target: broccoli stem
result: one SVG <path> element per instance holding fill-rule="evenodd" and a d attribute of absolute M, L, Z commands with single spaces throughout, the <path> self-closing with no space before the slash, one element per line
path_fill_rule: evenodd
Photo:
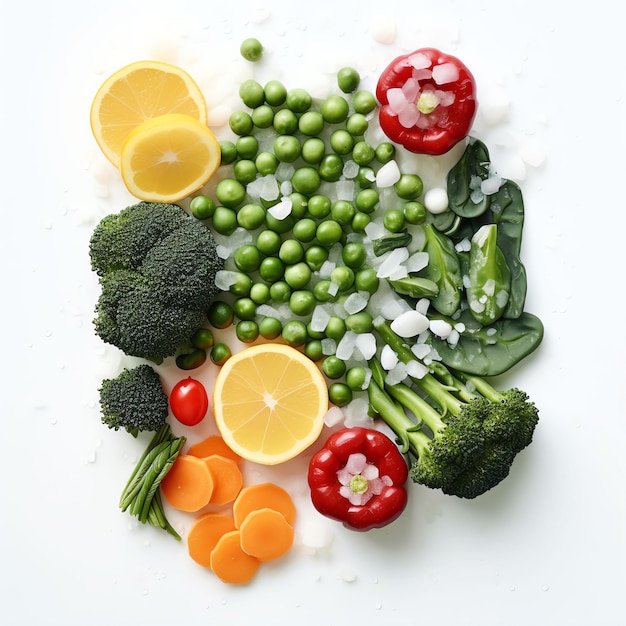
<path fill-rule="evenodd" d="M 413 378 L 414 382 L 430 397 L 440 406 L 444 413 L 448 411 L 454 415 L 458 415 L 465 403 L 454 395 L 451 391 L 454 388 L 443 384 L 433 375 L 429 373 L 420 378 Z M 391 328 L 388 322 L 384 320 L 375 320 L 374 326 L 383 339 L 394 351 L 398 356 L 399 360 L 406 364 L 412 361 L 419 361 L 402 338 L 395 333 Z"/>

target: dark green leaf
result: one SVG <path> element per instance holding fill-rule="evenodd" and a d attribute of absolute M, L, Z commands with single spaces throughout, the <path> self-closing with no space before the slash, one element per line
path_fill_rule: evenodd
<path fill-rule="evenodd" d="M 444 364 L 459 371 L 480 376 L 494 376 L 504 373 L 536 349 L 543 339 L 543 325 L 539 318 L 525 311 L 516 319 L 502 319 L 489 326 L 480 326 L 466 310 L 459 320 L 446 320 L 454 325 L 461 321 L 467 327 L 461 334 L 459 341 L 455 346 L 451 346 L 447 341 L 431 335 L 428 341 L 436 349 Z"/>
<path fill-rule="evenodd" d="M 459 216 L 469 218 L 481 215 L 489 208 L 490 196 L 479 194 L 480 199 L 475 202 L 471 192 L 476 188 L 475 180 L 481 182 L 489 177 L 490 156 L 487 148 L 480 140 L 472 139 L 468 144 L 461 158 L 449 172 L 447 178 L 447 189 L 449 208 Z"/>

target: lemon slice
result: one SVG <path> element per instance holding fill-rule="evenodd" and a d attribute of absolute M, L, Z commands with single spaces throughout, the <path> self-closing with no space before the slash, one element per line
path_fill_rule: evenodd
<path fill-rule="evenodd" d="M 119 168 L 121 148 L 129 133 L 140 124 L 155 117 L 171 113 L 179 113 L 188 115 L 206 124 L 207 120 L 206 102 L 200 88 L 187 72 L 177 66 L 158 61 L 145 60 L 132 63 L 120 69 L 105 80 L 97 92 L 91 105 L 90 120 L 93 134 L 99 146 L 108 159 Z"/>
<path fill-rule="evenodd" d="M 124 183 L 131 194 L 144 201 L 170 203 L 177 202 L 203 187 L 219 167 L 221 158 L 219 142 L 208 127 L 191 116 L 180 114 L 168 114 L 159 116 L 142 123 L 129 133 L 121 149 L 120 170 Z"/>
<path fill-rule="evenodd" d="M 318 367 L 310 359 L 294 348 L 281 344 L 262 344 L 242 350 L 226 361 L 217 375 L 213 393 L 213 405 L 216 422 L 224 441 L 243 458 L 260 464 L 273 465 L 292 459 L 311 445 L 320 436 L 328 406 L 328 392 L 325 380 Z"/>

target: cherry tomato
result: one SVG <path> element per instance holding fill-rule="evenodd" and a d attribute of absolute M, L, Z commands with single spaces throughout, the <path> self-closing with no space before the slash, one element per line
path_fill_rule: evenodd
<path fill-rule="evenodd" d="M 173 388 L 169 398 L 171 410 L 176 418 L 183 424 L 189 426 L 194 426 L 201 422 L 208 410 L 209 402 L 208 396 L 204 385 L 198 380 L 189 377 L 179 381 Z"/>

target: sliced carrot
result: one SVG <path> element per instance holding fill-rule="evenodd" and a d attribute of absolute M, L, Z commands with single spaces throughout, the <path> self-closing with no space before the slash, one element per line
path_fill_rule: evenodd
<path fill-rule="evenodd" d="M 226 533 L 221 536 L 211 554 L 210 559 L 210 567 L 222 582 L 236 584 L 242 584 L 250 581 L 256 573 L 261 563 L 257 558 L 249 555 L 243 551 L 240 541 L 240 533 L 237 529 Z"/>
<path fill-rule="evenodd" d="M 235 530 L 234 521 L 231 514 L 207 513 L 200 516 L 195 520 L 188 533 L 187 540 L 188 551 L 191 558 L 199 564 L 210 569 L 210 555 L 221 537 L 226 533 Z"/>
<path fill-rule="evenodd" d="M 161 482 L 161 490 L 166 499 L 171 506 L 181 511 L 194 512 L 199 510 L 209 503 L 214 489 L 214 479 L 205 460 L 189 455 L 184 454 L 178 456 L 171 468 Z"/>
<path fill-rule="evenodd" d="M 236 527 L 241 529 L 241 525 L 245 519 L 251 512 L 259 509 L 268 508 L 272 509 L 281 513 L 289 524 L 293 526 L 295 520 L 296 508 L 288 492 L 281 487 L 273 483 L 268 482 L 248 486 L 243 488 L 239 493 L 233 504 L 233 515 Z"/>
<path fill-rule="evenodd" d="M 193 445 L 187 450 L 187 454 L 201 458 L 207 457 L 216 454 L 233 460 L 239 464 L 242 460 L 240 456 L 233 451 L 224 441 L 222 437 L 218 435 L 212 435 Z"/>
<path fill-rule="evenodd" d="M 220 505 L 233 502 L 241 490 L 243 483 L 243 476 L 236 462 L 231 459 L 218 455 L 212 455 L 203 459 L 208 466 L 214 480 L 214 487 L 210 502 L 212 504 Z"/>
<path fill-rule="evenodd" d="M 250 512 L 243 521 L 240 528 L 240 539 L 242 549 L 248 554 L 257 558 L 262 562 L 273 560 L 283 556 L 292 547 L 294 539 L 294 528 L 287 521 L 282 513 L 269 508 L 264 508 Z"/>

